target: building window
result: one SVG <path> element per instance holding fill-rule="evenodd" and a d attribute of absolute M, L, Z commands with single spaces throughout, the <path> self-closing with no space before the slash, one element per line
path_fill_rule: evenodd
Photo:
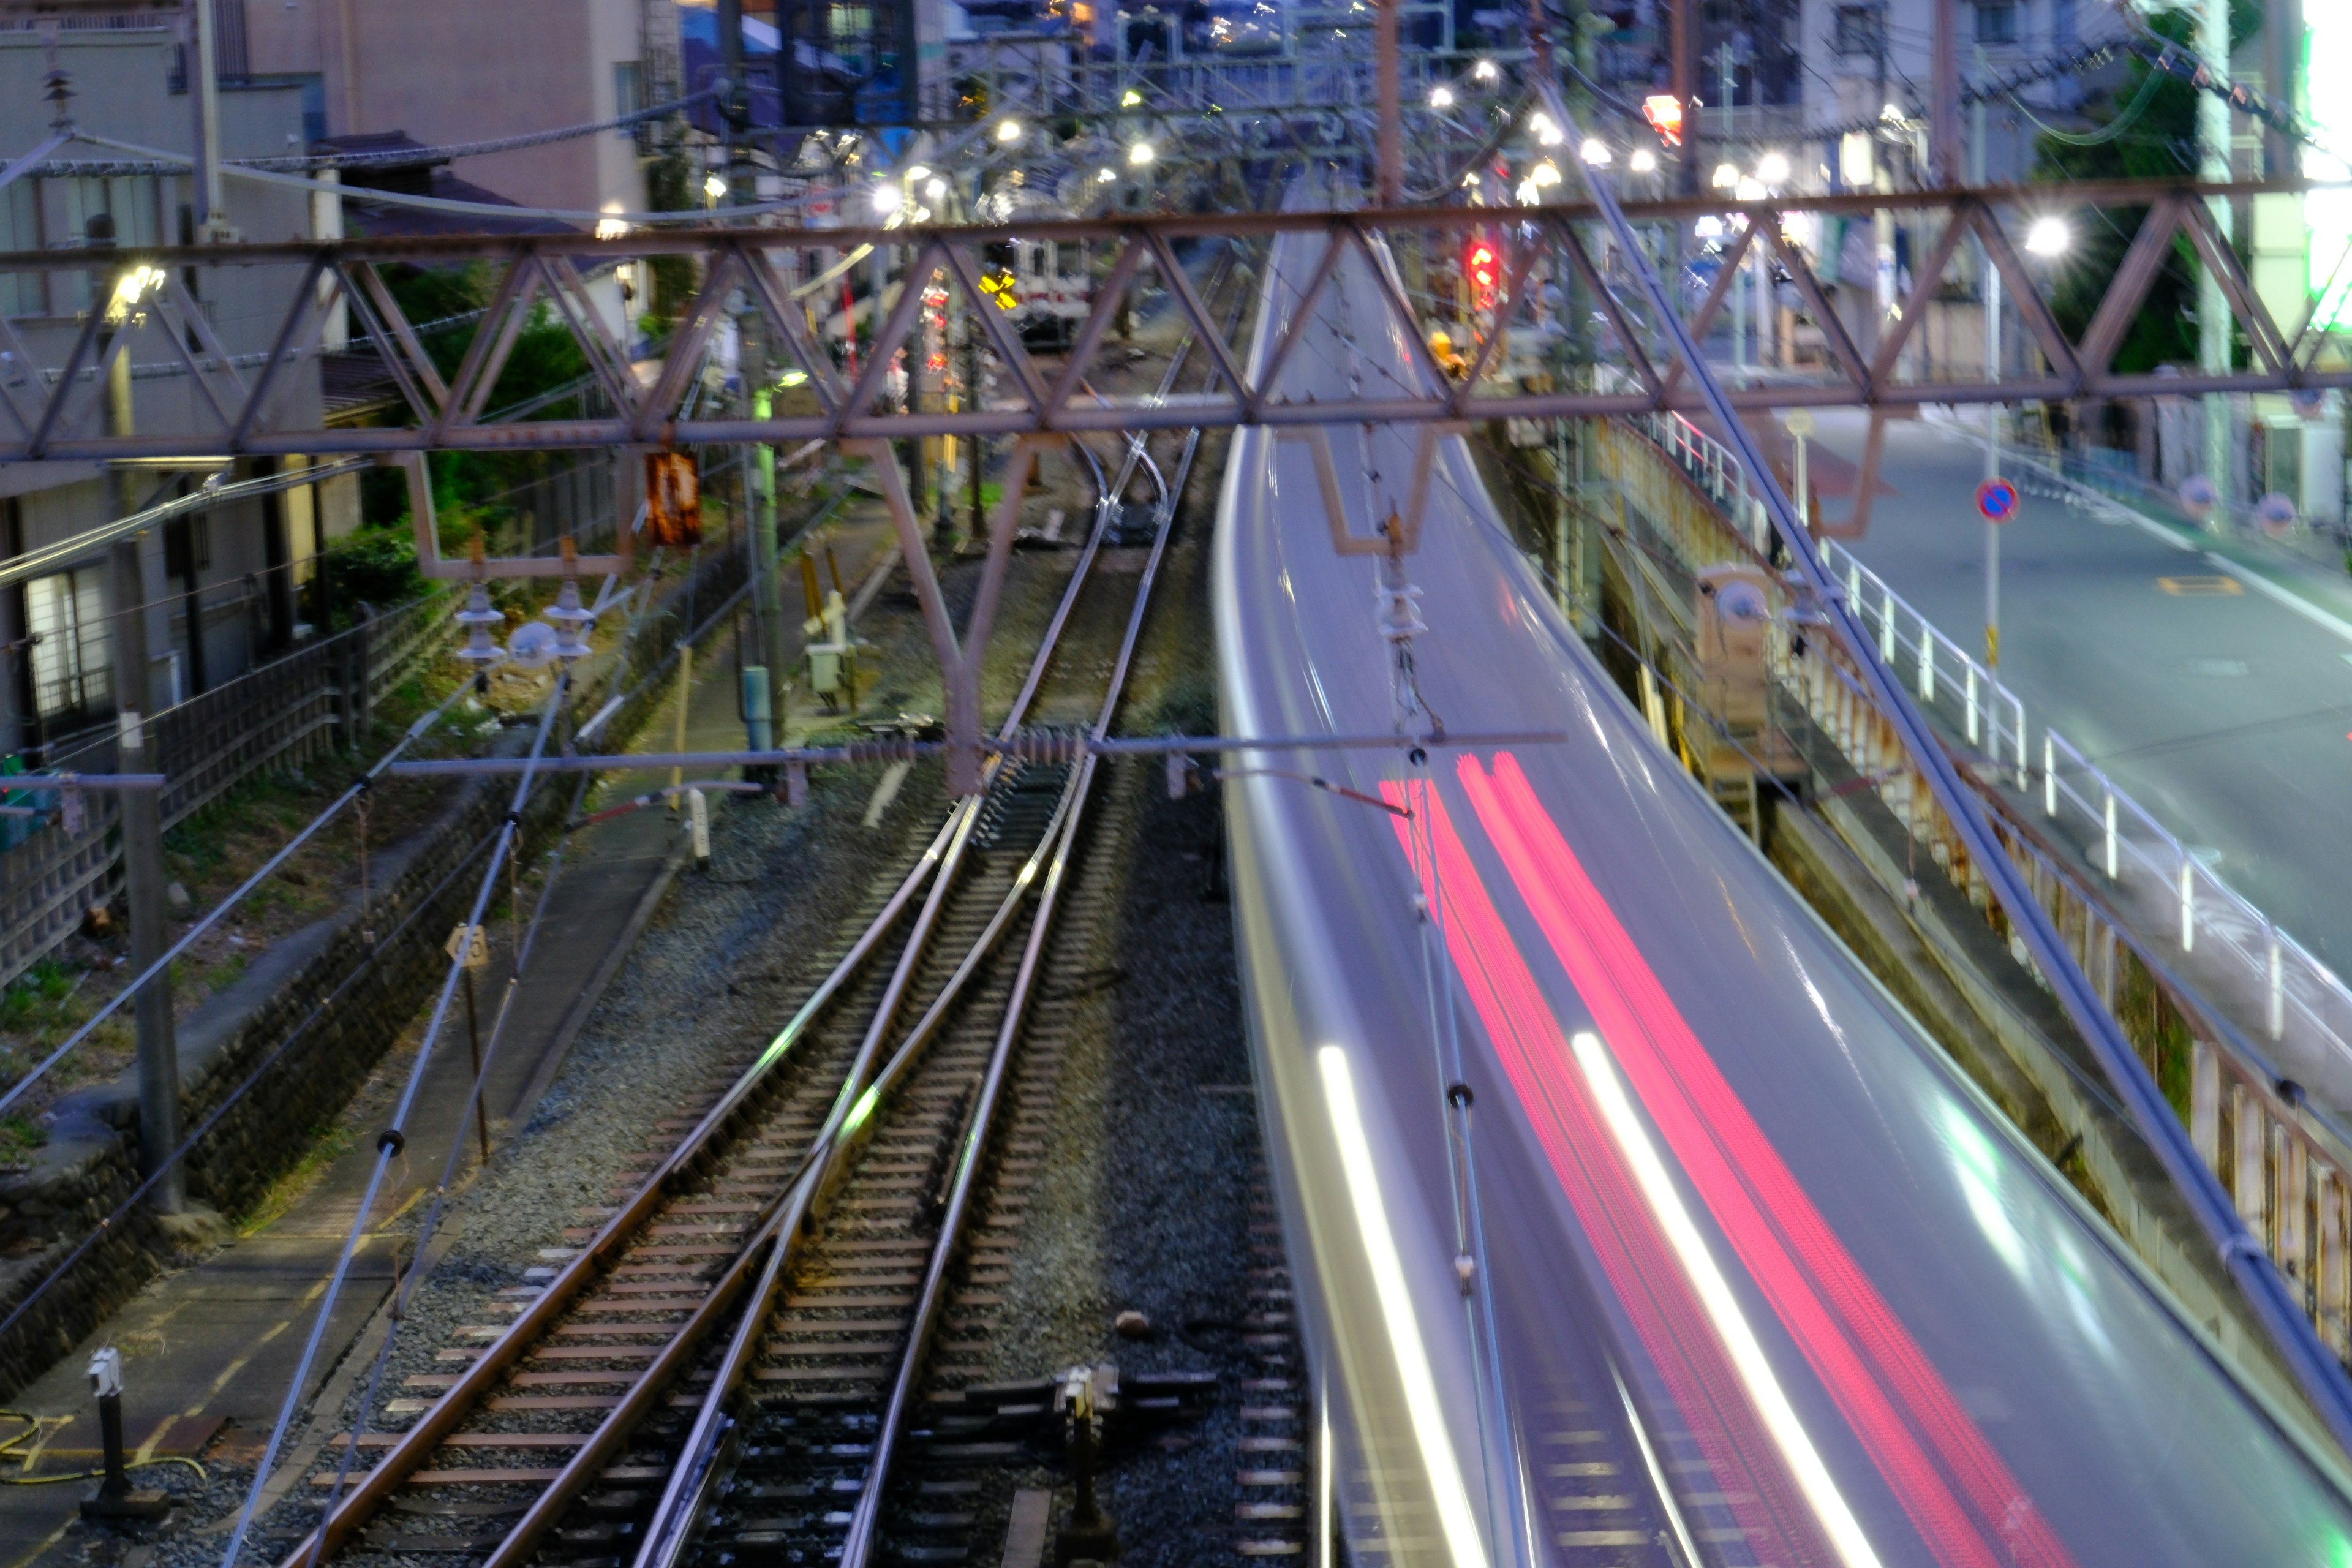
<path fill-rule="evenodd" d="M 87 244 L 89 219 L 103 213 L 113 218 L 116 246 L 124 248 L 152 247 L 162 244 L 162 181 L 155 175 L 69 177 L 53 182 L 62 189 L 61 216 L 65 227 L 59 244 L 74 247 Z M 88 273 L 55 273 L 56 286 L 49 308 L 61 314 L 87 310 L 90 302 L 90 280 Z"/>
<path fill-rule="evenodd" d="M 64 187 L 68 244 L 85 243 L 89 218 L 103 212 L 114 219 L 116 245 L 123 248 L 152 247 L 162 243 L 160 179 L 152 174 L 104 177 L 71 177 L 61 182 Z"/>
<path fill-rule="evenodd" d="M 614 84 L 615 117 L 624 117 L 634 114 L 646 107 L 644 97 L 643 67 L 639 61 L 615 62 L 613 68 Z M 633 134 L 633 128 L 623 127 L 622 134 Z"/>
<path fill-rule="evenodd" d="M 1977 5 L 1975 37 L 1978 44 L 2011 45 L 2017 41 L 2017 5 L 2012 3 L 1980 3 Z"/>
<path fill-rule="evenodd" d="M 1834 47 L 1841 56 L 1875 57 L 1881 50 L 1881 11 L 1878 6 L 1867 5 L 1846 5 L 1838 7 L 1835 14 Z"/>
<path fill-rule="evenodd" d="M 26 629 L 33 639 L 32 655 L 35 704 L 43 720 L 53 725 L 101 715 L 112 708 L 109 637 L 104 613 L 103 568 L 92 567 L 32 579 L 26 584 Z"/>
<path fill-rule="evenodd" d="M 38 187 L 34 180 L 21 179 L 0 190 L 0 251 L 32 251 L 43 248 Z M 10 317 L 38 315 L 46 310 L 44 275 L 37 272 L 0 273 L 0 311 Z"/>

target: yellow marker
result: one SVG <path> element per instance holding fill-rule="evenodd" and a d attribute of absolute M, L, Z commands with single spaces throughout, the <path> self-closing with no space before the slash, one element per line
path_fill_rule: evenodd
<path fill-rule="evenodd" d="M 2160 576 L 2158 580 L 2160 589 L 2168 595 L 2177 596 L 2235 596 L 2242 594 L 2242 586 L 2235 578 L 2221 575 L 2209 576 Z"/>

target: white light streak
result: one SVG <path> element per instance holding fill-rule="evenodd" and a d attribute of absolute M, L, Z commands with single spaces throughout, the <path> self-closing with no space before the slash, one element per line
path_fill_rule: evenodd
<path fill-rule="evenodd" d="M 1570 1045 L 1602 1115 L 1653 1214 L 1675 1252 L 1759 1413 L 1832 1545 L 1848 1568 L 1877 1568 L 1878 1559 L 1799 1418 L 1744 1314 L 1625 1093 L 1599 1037 L 1589 1030 L 1574 1035 Z"/>
<path fill-rule="evenodd" d="M 1426 1350 L 1420 1335 L 1402 1262 L 1380 1190 L 1378 1172 L 1360 1113 L 1346 1051 L 1336 1046 L 1324 1046 L 1318 1054 L 1341 1166 L 1373 1281 L 1374 1291 L 1396 1363 L 1407 1412 L 1429 1480 L 1441 1530 L 1455 1568 L 1484 1567 L 1486 1558 L 1453 1446 Z"/>

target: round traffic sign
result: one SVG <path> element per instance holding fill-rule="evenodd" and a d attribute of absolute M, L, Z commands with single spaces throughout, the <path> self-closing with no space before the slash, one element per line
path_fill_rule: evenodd
<path fill-rule="evenodd" d="M 1976 503 L 1980 513 L 1989 522 L 2004 523 L 2016 517 L 2020 500 L 2019 493 L 2013 483 L 2002 477 L 1985 479 L 1976 489 Z"/>

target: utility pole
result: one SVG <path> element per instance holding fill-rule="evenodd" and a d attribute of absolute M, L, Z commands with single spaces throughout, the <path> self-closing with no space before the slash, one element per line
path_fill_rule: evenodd
<path fill-rule="evenodd" d="M 2303 33 L 2301 0 L 2265 0 L 2264 30 L 2268 96 L 2298 112 L 2296 67 Z M 2283 128 L 2266 121 L 2264 132 L 2265 173 L 2273 179 L 2292 179 L 2300 173 L 2296 144 Z"/>
<path fill-rule="evenodd" d="M 184 29 L 187 55 L 186 78 L 194 120 L 194 157 L 193 162 L 192 208 L 198 243 L 216 243 L 233 238 L 221 201 L 219 100 L 212 0 L 187 0 L 188 14 Z"/>
<path fill-rule="evenodd" d="M 1935 0 L 1932 22 L 1932 96 L 1930 109 L 1931 179 L 1937 184 L 1949 189 L 1961 184 L 1962 172 L 1957 0 Z"/>
<path fill-rule="evenodd" d="M 1696 14 L 1697 0 L 1669 0 L 1669 39 L 1671 89 L 1682 108 L 1684 132 L 1676 178 L 1681 195 L 1696 195 L 1700 188 L 1699 113 L 1696 104 L 1698 17 Z"/>
<path fill-rule="evenodd" d="M 2198 100 L 2198 123 L 2201 179 L 2226 183 L 2231 176 L 2230 107 L 2224 97 L 2230 53 L 2229 0 L 2203 0 L 2199 15 L 2196 49 L 2217 79 Z M 2209 374 L 2226 374 L 2231 358 L 2232 319 L 2221 281 L 2212 268 L 2200 267 L 2199 279 L 2200 369 Z M 2231 414 L 2229 395 L 2205 394 L 2205 474 L 2215 484 L 2224 504 L 2216 508 L 2210 525 L 2226 531 L 2231 487 Z M 2211 198 L 2212 217 L 2224 244 L 2232 233 L 2232 214 L 2227 198 Z"/>
<path fill-rule="evenodd" d="M 131 773 L 152 771 L 144 725 L 149 664 L 141 534 L 113 544 L 109 558 L 111 667 L 119 728 L 117 768 Z M 156 1174 L 178 1146 L 180 1081 L 168 968 L 141 988 L 134 1004 L 142 1176 Z M 159 791 L 135 789 L 118 795 L 130 921 L 132 973 L 143 973 L 160 960 L 169 945 L 162 851 Z M 113 353 L 117 335 L 127 330 L 138 309 L 138 301 L 116 300 L 117 277 L 110 270 L 93 278 L 92 308 L 109 312 L 98 362 L 106 366 L 105 426 L 110 437 L 133 434 L 130 353 Z M 181 1168 L 173 1165 L 154 1186 L 149 1201 L 159 1213 L 178 1214 L 185 1205 Z M 110 510 L 119 519 L 134 510 L 128 476 L 110 469 L 107 489 Z M 116 238 L 110 214 L 91 218 L 87 237 L 92 249 L 112 249 Z"/>
<path fill-rule="evenodd" d="M 1375 0 L 1377 157 L 1378 202 L 1381 206 L 1393 208 L 1402 205 L 1399 21 L 1398 8 L 1402 0 Z"/>
<path fill-rule="evenodd" d="M 782 611 L 779 570 L 778 517 L 773 447 L 762 442 L 752 448 L 754 460 L 751 470 L 754 616 L 761 628 L 761 661 L 770 673 L 772 693 L 782 692 L 782 671 L 786 668 L 785 616 Z M 752 395 L 751 405 L 755 418 L 764 421 L 772 414 L 772 395 L 763 387 Z"/>

